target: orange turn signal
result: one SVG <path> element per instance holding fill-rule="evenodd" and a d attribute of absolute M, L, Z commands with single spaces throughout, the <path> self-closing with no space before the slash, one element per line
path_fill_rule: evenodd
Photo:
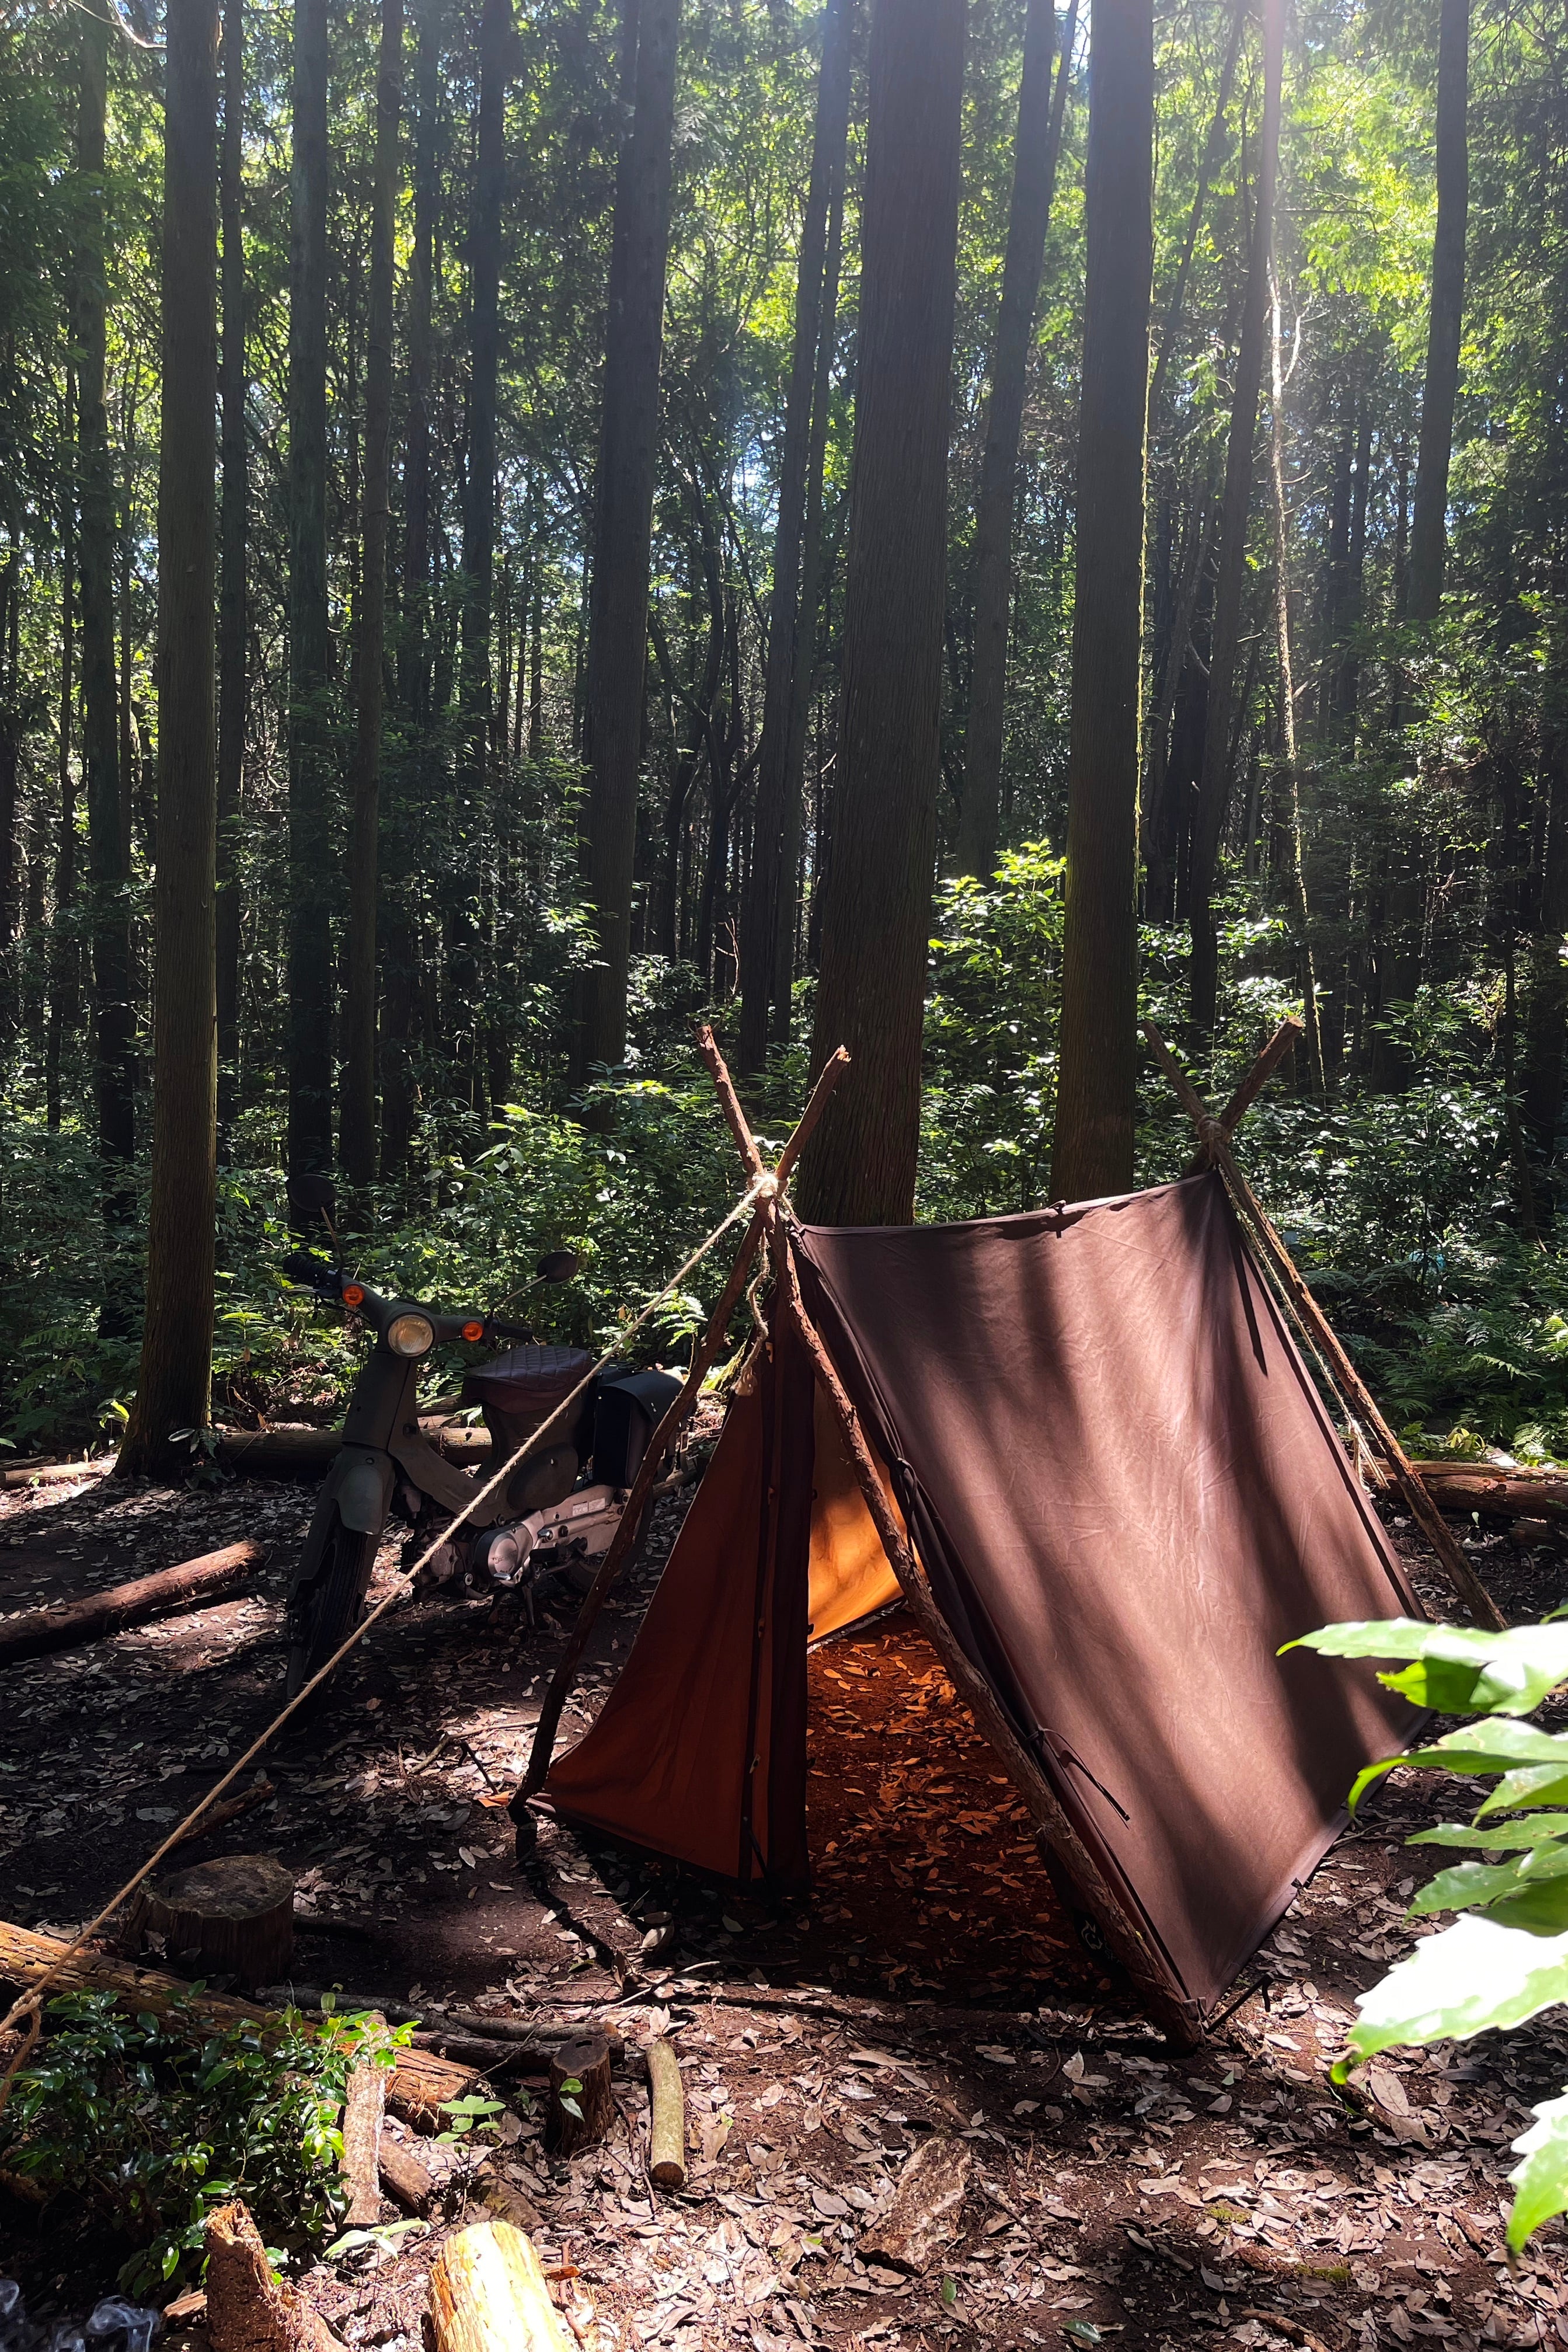
<path fill-rule="evenodd" d="M 342 1293 L 342 1301 L 351 1307 L 356 1307 L 363 1304 L 365 1295 L 363 1288 L 356 1284 L 344 1285 Z"/>
<path fill-rule="evenodd" d="M 483 1339 L 485 1327 L 482 1321 L 471 1320 L 461 1326 L 461 1337 L 465 1341 L 477 1342 Z"/>

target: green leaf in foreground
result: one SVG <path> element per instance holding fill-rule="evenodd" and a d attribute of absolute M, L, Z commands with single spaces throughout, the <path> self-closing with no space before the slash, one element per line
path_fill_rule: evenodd
<path fill-rule="evenodd" d="M 1547 1937 L 1487 1917 L 1467 1915 L 1445 1930 L 1426 1938 L 1379 1983 L 1357 1999 L 1362 2013 L 1349 2038 L 1355 2059 L 1367 2058 L 1396 2043 L 1421 2044 L 1516 2026 L 1568 1997 L 1568 1932 Z M 1342 2082 L 1352 2060 L 1334 2069 Z"/>
<path fill-rule="evenodd" d="M 1331 1656 L 1403 1658 L 1413 1662 L 1398 1673 L 1379 1675 L 1380 1680 L 1420 1706 L 1447 1714 L 1489 1712 L 1513 1717 L 1529 1714 L 1568 1677 L 1568 1624 L 1527 1625 L 1495 1633 L 1402 1619 L 1381 1622 L 1360 1621 L 1326 1627 L 1286 1647 L 1305 1646 Z"/>
<path fill-rule="evenodd" d="M 1517 2192 L 1507 2232 L 1509 2247 L 1516 2252 L 1542 2223 L 1568 2210 L 1568 2094 L 1533 2107 L 1537 2122 L 1511 2146 L 1524 2159 L 1509 2176 Z"/>

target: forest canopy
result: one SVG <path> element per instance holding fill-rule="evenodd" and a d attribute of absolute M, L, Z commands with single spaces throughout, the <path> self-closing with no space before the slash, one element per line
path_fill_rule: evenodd
<path fill-rule="evenodd" d="M 1287 1013 L 1303 1042 L 1246 1133 L 1249 1165 L 1396 1422 L 1435 1445 L 1568 1453 L 1568 1294 L 1558 1259 L 1568 920 L 1568 25 L 1545 0 L 379 0 L 29 3 L 0 25 L 0 1423 L 19 1455 L 131 1431 L 127 1462 L 176 1467 L 208 1419 L 330 1418 L 354 1336 L 311 1325 L 282 1278 L 302 1176 L 333 1171 L 354 1265 L 386 1289 L 500 1305 L 564 1243 L 581 1271 L 538 1315 L 555 1337 L 609 1332 L 731 1204 L 729 1150 L 690 1039 L 714 1017 L 755 1118 L 781 1134 L 835 1045 L 855 1059 L 802 1177 L 805 1213 L 839 1222 L 994 1213 L 1175 1175 L 1188 1150 L 1179 1111 L 1137 1051 L 1141 1013 L 1179 1037 L 1203 1087 L 1223 1091 Z M 678 1351 L 708 1302 L 692 1295 L 656 1329 Z"/>

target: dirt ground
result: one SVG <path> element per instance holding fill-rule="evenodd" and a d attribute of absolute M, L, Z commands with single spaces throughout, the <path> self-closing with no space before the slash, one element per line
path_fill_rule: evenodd
<path fill-rule="evenodd" d="M 518 2115 L 477 2165 L 458 2158 L 437 2221 L 309 2272 L 305 2289 L 346 2344 L 420 2352 L 426 2275 L 443 2234 L 500 2184 L 526 2208 L 584 2347 L 707 2347 L 1173 2345 L 1206 2337 L 1250 2346 L 1568 2345 L 1561 2225 L 1546 2228 L 1511 2274 L 1501 2252 L 1510 2142 L 1568 2077 L 1568 2034 L 1550 2017 L 1510 2037 L 1380 2060 L 1344 2105 L 1326 2079 L 1362 1990 L 1411 1945 L 1405 1903 L 1431 1864 L 1402 1844 L 1410 1830 L 1474 1800 L 1432 1776 L 1402 1772 L 1325 1862 L 1243 1982 L 1256 1988 L 1195 2057 L 1174 2059 L 1082 1953 L 1054 1899 L 1023 1814 L 929 1650 L 900 1613 L 822 1645 L 812 1661 L 811 1897 L 769 1904 L 547 1826 L 530 1870 L 520 1874 L 505 1807 L 564 1627 L 564 1612 L 514 1625 L 487 1605 L 429 1600 L 394 1610 L 356 1656 L 328 1714 L 268 1751 L 274 1797 L 181 1859 L 243 1850 L 274 1853 L 299 1874 L 300 1905 L 331 1924 L 300 1933 L 291 1985 L 539 2026 L 610 2021 L 628 2043 L 668 2032 L 682 2057 L 694 2150 L 687 2190 L 669 2198 L 648 2185 L 641 2071 L 628 2062 L 616 2083 L 625 2130 L 569 2165 L 544 2155 L 533 2082 L 500 2049 L 493 2078 Z M 254 1481 L 191 1496 L 92 1478 L 0 1501 L 0 1613 L 91 1590 L 251 1535 L 271 1549 L 251 1597 L 5 1671 L 0 1694 L 0 1914 L 65 1930 L 91 1914 L 275 1712 L 282 1667 L 281 1600 L 310 1490 Z M 973 2158 L 959 2233 L 931 2272 L 911 2282 L 861 2258 L 857 2246 L 910 2150 L 933 2134 L 962 2136 Z M 26 2281 L 32 2309 L 85 2313 L 126 2250 L 68 2238 L 0 2192 L 0 2269 Z M 662 1507 L 637 1576 L 603 1619 L 562 1740 L 580 1734 L 617 1671 L 679 1518 L 676 1496 Z M 1561 1557 L 1475 1539 L 1475 1560 L 1510 1615 L 1535 1616 L 1564 1597 Z"/>

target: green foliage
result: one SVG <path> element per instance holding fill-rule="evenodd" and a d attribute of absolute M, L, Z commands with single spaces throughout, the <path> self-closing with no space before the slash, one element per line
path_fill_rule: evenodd
<path fill-rule="evenodd" d="M 1395 2044 L 1424 2044 L 1513 2028 L 1568 1999 L 1568 1813 L 1549 1810 L 1568 1801 L 1568 1734 L 1554 1734 L 1518 1719 L 1568 1680 L 1568 1625 L 1553 1621 L 1495 1633 L 1399 1620 L 1333 1625 L 1307 1635 L 1300 1644 L 1332 1656 L 1399 1658 L 1410 1663 L 1379 1679 L 1423 1706 L 1481 1717 L 1405 1756 L 1387 1759 L 1362 1772 L 1351 1794 L 1352 1810 L 1369 1785 L 1398 1765 L 1498 1778 L 1469 1823 L 1446 1822 L 1415 1835 L 1410 1843 L 1468 1847 L 1506 1860 L 1460 1863 L 1439 1872 L 1414 1899 L 1412 1916 L 1457 1912 L 1453 1925 L 1419 1941 L 1411 1954 L 1359 2000 L 1360 2016 L 1334 2078 L 1342 2083 L 1353 2064 Z M 1536 2125 L 1512 2145 L 1522 2160 L 1510 2176 L 1517 2191 L 1507 2236 L 1517 2250 L 1543 2221 L 1568 2209 L 1568 2095 L 1535 2106 Z M 1519 1817 L 1483 1827 L 1499 1811 Z"/>
<path fill-rule="evenodd" d="M 126 2291 L 143 2295 L 189 2272 L 199 2258 L 208 2210 L 232 2197 L 244 2196 L 268 2246 L 300 2254 L 325 2236 L 345 2209 L 337 2170 L 342 2149 L 340 2118 L 350 2068 L 363 2055 L 389 2069 L 413 2029 L 390 2031 L 373 2014 L 337 2016 L 326 2029 L 290 2010 L 266 2033 L 247 2024 L 213 2034 L 192 2014 L 126 2016 L 109 1994 L 75 1992 L 49 2001 L 46 2036 L 33 2061 L 18 2072 L 0 2123 L 0 2163 L 49 2194 L 72 2193 L 135 2249 L 120 2272 Z"/>

